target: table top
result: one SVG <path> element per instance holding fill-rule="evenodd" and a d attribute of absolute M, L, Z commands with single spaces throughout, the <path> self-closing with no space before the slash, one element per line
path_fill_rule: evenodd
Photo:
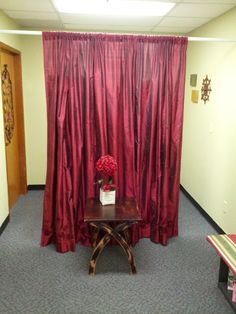
<path fill-rule="evenodd" d="M 116 200 L 116 204 L 112 205 L 103 205 L 97 200 L 93 199 L 89 199 L 87 202 L 86 207 L 84 211 L 84 222 L 107 221 L 140 221 L 142 220 L 137 203 L 134 199 L 124 199 Z"/>
<path fill-rule="evenodd" d="M 207 241 L 214 247 L 217 252 L 232 271 L 236 276 L 236 235 L 234 234 L 222 234 L 220 235 L 208 235 L 207 237 Z"/>

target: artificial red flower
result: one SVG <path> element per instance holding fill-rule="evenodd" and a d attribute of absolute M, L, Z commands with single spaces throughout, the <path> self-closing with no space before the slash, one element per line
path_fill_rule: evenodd
<path fill-rule="evenodd" d="M 100 157 L 96 164 L 96 169 L 101 173 L 102 177 L 102 179 L 98 181 L 99 183 L 102 187 L 104 191 L 110 191 L 115 189 L 115 185 L 113 184 L 112 183 L 112 177 L 117 169 L 117 163 L 115 159 L 111 156 L 110 155 L 107 155 Z"/>
<path fill-rule="evenodd" d="M 105 184 L 103 185 L 103 189 L 105 192 L 109 192 L 111 189 L 111 185 L 109 184 Z"/>
<path fill-rule="evenodd" d="M 106 156 L 102 156 L 98 161 L 96 165 L 96 168 L 98 171 L 103 173 L 103 175 L 108 176 L 112 176 L 117 169 L 117 163 L 115 159 L 112 156 L 108 155 L 104 155 Z"/>

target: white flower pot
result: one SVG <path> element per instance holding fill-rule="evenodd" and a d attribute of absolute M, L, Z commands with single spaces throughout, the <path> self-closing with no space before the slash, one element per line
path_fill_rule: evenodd
<path fill-rule="evenodd" d="M 115 204 L 116 194 L 116 190 L 107 192 L 103 190 L 100 187 L 100 201 L 102 204 L 103 205 Z"/>

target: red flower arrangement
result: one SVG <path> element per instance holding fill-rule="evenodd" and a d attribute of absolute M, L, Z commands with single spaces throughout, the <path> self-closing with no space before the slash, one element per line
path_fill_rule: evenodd
<path fill-rule="evenodd" d="M 112 182 L 112 177 L 113 177 L 115 172 L 117 169 L 117 163 L 115 159 L 111 156 L 110 155 L 107 155 L 100 157 L 96 164 L 96 169 L 101 173 L 102 177 L 102 179 L 98 180 L 98 183 L 105 192 L 111 191 L 115 190 L 115 186 Z"/>

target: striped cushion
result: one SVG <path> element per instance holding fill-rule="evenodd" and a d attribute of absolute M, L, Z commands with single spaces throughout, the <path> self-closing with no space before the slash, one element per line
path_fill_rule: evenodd
<path fill-rule="evenodd" d="M 207 236 L 207 241 L 209 241 L 213 246 L 224 261 L 236 276 L 236 235 L 228 235 L 224 234 L 222 235 L 211 235 Z"/>

